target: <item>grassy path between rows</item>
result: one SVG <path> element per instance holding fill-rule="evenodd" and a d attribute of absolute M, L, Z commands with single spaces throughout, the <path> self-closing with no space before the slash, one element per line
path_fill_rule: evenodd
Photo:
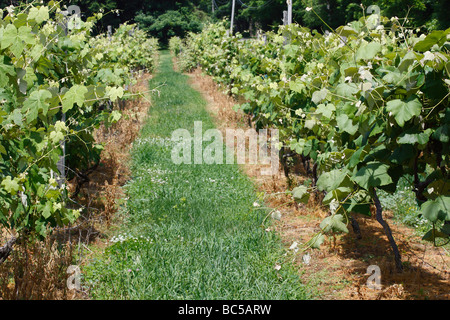
<path fill-rule="evenodd" d="M 149 84 L 150 88 L 161 86 L 159 96 L 155 94 L 148 120 L 132 149 L 132 179 L 126 186 L 127 197 L 126 218 L 112 244 L 83 271 L 86 281 L 91 287 L 91 294 L 94 299 L 299 299 L 311 299 L 311 290 L 300 282 L 298 272 L 287 263 L 283 263 L 283 251 L 280 239 L 271 232 L 267 232 L 260 226 L 265 214 L 262 210 L 255 210 L 253 203 L 257 199 L 252 182 L 239 169 L 237 165 L 203 165 L 174 164 L 171 159 L 172 143 L 170 139 L 173 130 L 181 128 L 188 129 L 193 136 L 194 121 L 202 121 L 203 130 L 214 128 L 213 122 L 205 108 L 206 104 L 199 93 L 188 85 L 188 77 L 174 71 L 170 55 L 162 51 L 159 69 Z M 282 266 L 279 271 L 274 268 L 277 263 Z"/>

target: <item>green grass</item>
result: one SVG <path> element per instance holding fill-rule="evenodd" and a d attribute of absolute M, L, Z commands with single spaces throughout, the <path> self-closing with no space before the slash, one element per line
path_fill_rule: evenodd
<path fill-rule="evenodd" d="M 429 231 L 433 229 L 433 223 L 422 216 L 420 208 L 417 203 L 416 196 L 411 186 L 412 176 L 405 176 L 400 179 L 395 192 L 391 194 L 380 190 L 379 195 L 381 204 L 383 208 L 392 211 L 394 222 L 402 224 L 414 230 L 415 234 L 421 238 Z M 444 245 L 445 248 L 450 248 L 450 243 L 448 243 L 446 239 L 438 238 L 435 243 L 439 246 Z M 443 221 L 438 221 L 435 225 L 436 230 L 440 230 L 443 225 Z"/>
<path fill-rule="evenodd" d="M 167 52 L 162 52 L 159 70 L 150 83 L 150 88 L 160 87 L 160 95 L 155 95 L 148 120 L 132 150 L 132 168 L 133 177 L 126 187 L 128 200 L 125 211 L 126 220 L 119 233 L 113 240 L 111 245 L 84 270 L 84 283 L 90 287 L 91 296 L 95 299 L 305 299 L 313 298 L 312 290 L 300 282 L 298 273 L 283 255 L 285 251 L 279 238 L 271 232 L 266 232 L 261 226 L 266 211 L 254 209 L 253 204 L 257 197 L 252 182 L 239 169 L 237 165 L 204 165 L 174 164 L 171 159 L 172 143 L 170 139 L 173 130 L 183 128 L 193 132 L 194 121 L 202 121 L 204 131 L 214 127 L 213 122 L 205 109 L 206 104 L 199 93 L 188 86 L 186 76 L 173 71 L 171 58 Z M 277 263 L 282 266 L 280 270 L 273 269 Z"/>
<path fill-rule="evenodd" d="M 393 212 L 393 220 L 409 227 L 413 228 L 418 235 L 423 236 L 426 232 L 432 228 L 432 223 L 423 217 L 421 215 L 420 208 L 417 203 L 415 194 L 411 186 L 412 176 L 401 177 L 399 181 L 396 192 L 390 194 L 380 190 L 380 201 L 383 207 L 384 208 Z"/>

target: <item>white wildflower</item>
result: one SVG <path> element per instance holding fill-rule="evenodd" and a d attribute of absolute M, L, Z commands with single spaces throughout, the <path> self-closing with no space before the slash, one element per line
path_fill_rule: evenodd
<path fill-rule="evenodd" d="M 289 248 L 291 250 L 296 250 L 297 249 L 298 251 L 298 244 L 295 240 Z"/>
<path fill-rule="evenodd" d="M 426 51 L 424 54 L 424 58 L 420 61 L 422 65 L 427 61 L 431 61 L 434 60 L 435 56 L 434 54 L 429 51 Z"/>
<path fill-rule="evenodd" d="M 330 203 L 329 208 L 330 206 L 330 210 L 332 214 L 335 214 L 336 211 L 339 207 L 339 202 L 335 199 L 333 199 Z"/>
<path fill-rule="evenodd" d="M 281 216 L 281 212 L 277 210 L 278 211 L 274 211 L 271 215 L 272 218 L 277 220 L 281 220 L 282 214 Z"/>
<path fill-rule="evenodd" d="M 302 260 L 304 264 L 309 265 L 311 260 L 311 257 L 309 253 L 305 253 L 307 254 L 303 255 Z"/>

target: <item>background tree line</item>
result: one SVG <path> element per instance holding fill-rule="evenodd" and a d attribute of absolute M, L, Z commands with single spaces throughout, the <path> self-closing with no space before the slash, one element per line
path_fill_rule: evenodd
<path fill-rule="evenodd" d="M 423 27 L 429 30 L 450 28 L 450 0 L 324 0 L 293 0 L 293 22 L 297 23 L 312 29 L 323 31 L 327 29 L 323 22 L 317 17 L 316 13 L 330 26 L 334 28 L 343 25 L 352 20 L 358 19 L 364 15 L 366 9 L 371 5 L 377 5 L 381 10 L 381 14 L 388 17 L 396 16 L 400 18 L 408 17 L 407 25 L 413 27 Z M 282 12 L 287 9 L 286 0 L 236 0 L 236 28 L 240 31 L 248 30 L 252 33 L 257 29 L 267 30 L 276 28 L 282 21 Z M 213 18 L 220 19 L 225 16 L 230 16 L 232 0 L 214 0 L 216 9 Z M 308 7 L 315 9 L 307 11 Z"/>
<path fill-rule="evenodd" d="M 159 39 L 165 45 L 169 38 L 176 35 L 182 37 L 187 33 L 200 31 L 206 22 L 230 17 L 232 0 L 106 0 L 102 1 L 92 0 L 62 0 L 62 4 L 79 6 L 86 17 L 101 10 L 107 13 L 96 31 L 105 31 L 108 25 L 116 27 L 120 24 L 128 21 L 137 23 L 140 27 Z M 400 18 L 408 17 L 407 25 L 413 27 L 422 27 L 426 30 L 445 29 L 450 27 L 450 0 L 297 0 L 293 0 L 293 22 L 321 31 L 327 30 L 325 25 L 312 10 L 308 11 L 306 7 L 312 7 L 317 14 L 328 24 L 332 27 L 336 27 L 363 16 L 365 8 L 371 5 L 379 5 L 382 15 L 389 17 L 396 16 Z M 287 9 L 286 0 L 236 0 L 235 29 L 247 35 L 254 35 L 258 29 L 268 30 L 275 29 L 282 21 L 282 12 Z M 3 8 L 11 4 L 22 5 L 33 1 L 0 0 L 0 7 Z"/>

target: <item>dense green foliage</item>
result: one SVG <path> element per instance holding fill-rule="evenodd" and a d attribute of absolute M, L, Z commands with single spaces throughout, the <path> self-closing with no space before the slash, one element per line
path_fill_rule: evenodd
<path fill-rule="evenodd" d="M 57 2 L 49 2 L 47 6 L 10 7 L 0 11 L 0 124 L 1 129 L 0 152 L 0 224 L 7 229 L 13 229 L 21 235 L 36 233 L 44 237 L 48 227 L 65 225 L 76 220 L 80 212 L 76 210 L 69 210 L 64 180 L 58 183 L 57 164 L 62 154 L 62 143 L 66 142 L 66 165 L 72 170 L 81 170 L 97 159 L 102 146 L 94 144 L 92 133 L 101 123 L 109 124 L 120 119 L 120 112 L 111 110 L 111 103 L 126 96 L 125 86 L 133 82 L 131 71 L 145 68 L 152 69 L 157 43 L 153 40 L 149 40 L 143 31 L 135 31 L 132 37 L 129 31 L 134 26 L 122 25 L 109 40 L 104 34 L 92 39 L 90 31 L 103 14 L 97 14 L 84 21 L 74 16 L 67 19 L 62 13 Z"/>
<path fill-rule="evenodd" d="M 214 165 L 174 164 L 170 156 L 175 142 L 170 138 L 174 130 L 184 128 L 193 134 L 194 121 L 202 121 L 202 131 L 214 128 L 213 122 L 205 108 L 206 104 L 200 93 L 189 87 L 186 76 L 172 70 L 171 55 L 166 52 L 161 55 L 161 66 L 150 83 L 150 87 L 160 87 L 160 95 L 154 97 L 149 120 L 143 128 L 141 137 L 135 141 L 132 151 L 132 173 L 134 177 L 126 186 L 128 201 L 125 223 L 106 250 L 106 254 L 93 262 L 83 273 L 94 298 L 101 299 L 305 299 L 310 297 L 308 288 L 300 282 L 298 274 L 283 255 L 280 239 L 272 232 L 265 231 L 261 226 L 265 211 L 254 207 L 252 203 L 257 199 L 252 182 L 240 171 L 237 165 Z M 274 267 L 278 264 L 283 266 L 278 270 Z"/>
<path fill-rule="evenodd" d="M 182 47 L 183 46 L 182 39 L 176 36 L 172 37 L 171 37 L 169 41 L 169 49 L 172 55 L 173 55 L 176 57 L 181 53 Z"/>
<path fill-rule="evenodd" d="M 135 19 L 142 28 L 162 41 L 162 43 L 167 43 L 167 40 L 174 36 L 184 37 L 189 32 L 200 32 L 203 26 L 199 17 L 195 15 L 187 15 L 180 12 L 181 11 L 170 10 L 156 17 L 150 15 L 146 15 L 142 13 L 138 14 Z"/>
<path fill-rule="evenodd" d="M 329 28 L 311 11 L 306 8 L 313 8 L 329 26 L 334 28 L 367 15 L 366 9 L 372 5 L 378 5 L 383 16 L 396 16 L 400 18 L 409 17 L 408 25 L 412 27 L 425 27 L 429 30 L 434 29 L 445 29 L 450 27 L 450 18 L 447 13 L 450 6 L 450 0 L 442 0 L 438 1 L 432 0 L 361 0 L 357 1 L 351 0 L 293 0 L 293 22 L 309 28 L 324 31 Z M 282 24 L 283 10 L 287 10 L 286 0 L 236 0 L 236 30 L 240 31 L 251 30 L 255 33 L 257 29 L 269 30 L 278 28 L 278 24 Z M 231 10 L 231 1 L 215 0 L 218 5 L 215 15 L 216 18 L 229 17 Z"/>
<path fill-rule="evenodd" d="M 184 37 L 188 32 L 198 32 L 206 22 L 221 20 L 225 17 L 230 21 L 232 0 L 145 0 L 108 0 L 104 1 L 92 0 L 80 0 L 75 3 L 68 0 L 62 0 L 60 5 L 79 5 L 84 19 L 98 12 L 105 12 L 104 17 L 94 26 L 94 32 L 105 32 L 109 24 L 114 28 L 124 23 L 136 23 L 152 36 L 157 38 L 165 45 L 172 36 Z M 444 29 L 450 27 L 450 18 L 447 11 L 450 6 L 450 0 L 355 0 L 293 0 L 293 22 L 312 29 L 316 29 L 323 32 L 329 28 L 308 8 L 313 8 L 329 26 L 334 28 L 367 15 L 367 8 L 372 5 L 378 6 L 383 16 L 396 16 L 400 18 L 408 17 L 407 25 L 411 27 L 423 27 L 427 30 Z M 286 0 L 236 0 L 235 21 L 235 30 L 241 32 L 246 36 L 255 34 L 257 30 L 275 30 L 282 23 L 283 11 L 287 9 Z M 0 9 L 12 3 L 16 5 L 29 3 L 33 1 L 0 0 Z"/>
<path fill-rule="evenodd" d="M 346 232 L 352 213 L 371 215 L 370 204 L 376 204 L 378 220 L 382 210 L 376 190 L 393 193 L 402 177 L 414 191 L 421 215 L 431 223 L 431 228 L 423 238 L 432 241 L 448 241 L 450 234 L 449 226 L 443 223 L 450 220 L 449 164 L 450 160 L 450 90 L 450 29 L 417 35 L 416 30 L 404 28 L 398 18 L 389 19 L 372 15 L 336 29 L 334 33 L 321 35 L 299 25 L 281 26 L 277 32 L 267 34 L 267 40 L 255 40 L 241 41 L 241 34 L 227 38 L 224 24 L 211 25 L 200 34 L 191 36 L 186 42 L 187 48 L 180 57 L 183 66 L 200 66 L 233 93 L 248 100 L 239 107 L 252 116 L 257 127 L 278 127 L 285 154 L 294 153 L 311 162 L 316 170 L 312 172 L 313 186 L 301 185 L 293 190 L 293 196 L 297 201 L 306 202 L 312 190 L 324 192 L 323 204 L 330 206 L 331 215 L 321 223 L 322 232 L 309 245 L 318 246 L 323 240 L 323 235 L 331 231 Z"/>
<path fill-rule="evenodd" d="M 70 0 L 59 1 L 61 8 L 65 6 L 76 5 L 80 7 L 83 19 L 93 15 L 99 12 L 103 12 L 104 16 L 96 24 L 93 28 L 95 33 L 107 32 L 107 26 L 111 25 L 114 29 L 118 28 L 120 24 L 129 23 L 138 23 L 140 27 L 149 32 L 151 36 L 159 38 L 163 43 L 167 43 L 168 37 L 175 35 L 184 36 L 186 31 L 198 31 L 202 24 L 207 18 L 205 12 L 209 12 L 211 7 L 211 2 L 208 0 L 167 0 L 163 1 L 157 0 L 144 1 L 138 0 L 108 0 L 104 1 L 92 0 L 80 0 L 75 2 Z M 0 8 L 4 8 L 12 4 L 16 6 L 20 6 L 24 7 L 29 3 L 37 2 L 34 0 L 27 0 L 23 1 L 9 0 L 0 0 Z"/>

